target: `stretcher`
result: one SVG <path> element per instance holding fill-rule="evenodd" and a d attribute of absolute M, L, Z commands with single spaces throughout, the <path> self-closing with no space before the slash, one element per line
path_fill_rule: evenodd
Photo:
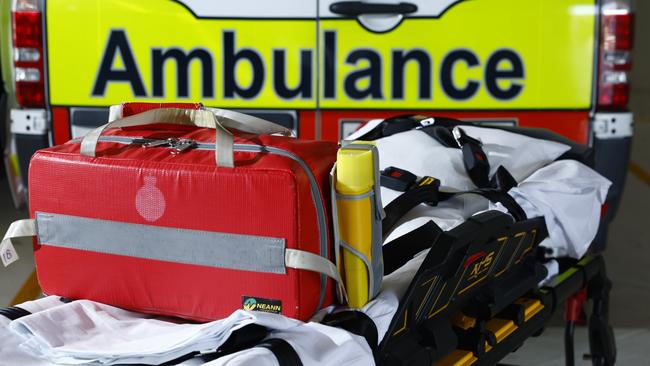
<path fill-rule="evenodd" d="M 593 252 L 578 260 L 560 260 L 560 274 L 540 288 L 538 284 L 548 275 L 544 265 L 545 252 L 539 245 L 549 234 L 543 217 L 527 217 L 510 209 L 510 214 L 497 211 L 486 211 L 476 215 L 450 230 L 444 231 L 431 222 L 383 246 L 384 274 L 391 274 L 424 250 L 428 250 L 400 300 L 386 332 L 380 335 L 374 322 L 363 312 L 350 309 L 336 309 L 323 317 L 321 322 L 327 326 L 340 328 L 365 338 L 377 365 L 494 365 L 521 346 L 528 338 L 539 335 L 555 313 L 563 309 L 562 305 L 569 300 L 571 310 L 565 340 L 568 366 L 573 364 L 573 328 L 576 318 L 575 313 L 587 298 L 593 302 L 592 312 L 588 319 L 591 359 L 594 365 L 613 365 L 616 358 L 616 348 L 609 320 L 609 292 L 612 284 L 607 277 L 603 257 Z M 213 353 L 200 355 L 206 362 L 253 347 L 269 349 L 281 366 L 297 366 L 305 364 L 287 340 L 270 337 L 267 329 L 254 323 L 232 332 L 228 339 Z M 422 202 L 445 198 L 436 185 L 431 184 L 409 191 L 405 198 L 385 207 L 386 215 L 381 224 L 385 236 L 404 213 Z M 559 141 L 572 147 L 560 158 L 577 160 L 590 166 L 593 156 L 591 150 L 544 130 L 525 129 L 515 132 L 535 137 Z M 190 354 L 166 364 L 177 364 L 196 358 L 197 354 Z M 7 317 L 20 316 L 6 309 Z"/>
<path fill-rule="evenodd" d="M 565 338 L 566 365 L 574 365 L 573 342 L 573 329 L 577 317 L 584 316 L 581 303 L 588 299 L 593 302 L 592 312 L 588 320 L 590 355 L 593 365 L 613 365 L 616 358 L 616 348 L 612 329 L 609 323 L 609 294 L 611 283 L 607 276 L 604 261 L 600 254 L 589 253 L 580 260 L 565 259 L 560 261 L 560 273 L 542 287 L 537 286 L 546 277 L 546 270 L 542 264 L 545 250 L 537 245 L 548 235 L 544 217 L 525 218 L 494 211 L 488 211 L 474 216 L 450 231 L 439 232 L 434 228 L 425 226 L 406 235 L 393 246 L 384 246 L 385 265 L 388 271 L 396 265 L 390 263 L 391 258 L 408 255 L 408 248 L 418 241 L 431 248 L 400 302 L 399 307 L 382 342 L 373 349 L 377 365 L 494 365 L 521 346 L 528 338 L 540 335 L 554 314 L 564 309 L 563 304 L 567 303 L 567 327 Z M 572 148 L 560 158 L 577 160 L 590 166 L 592 162 L 592 150 L 544 130 L 505 128 L 521 134 L 561 142 Z M 413 254 L 423 247 L 416 244 Z"/>

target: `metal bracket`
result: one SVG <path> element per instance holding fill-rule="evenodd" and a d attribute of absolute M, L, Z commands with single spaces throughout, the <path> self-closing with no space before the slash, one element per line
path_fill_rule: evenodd
<path fill-rule="evenodd" d="M 630 137 L 633 135 L 633 129 L 634 125 L 633 118 L 633 114 L 629 112 L 625 113 L 596 113 L 594 117 L 593 126 L 594 135 L 598 139 L 610 139 Z"/>
<path fill-rule="evenodd" d="M 11 129 L 11 133 L 16 134 L 39 135 L 47 135 L 49 128 L 49 124 L 47 116 L 47 111 L 44 109 L 13 109 L 10 111 Z"/>

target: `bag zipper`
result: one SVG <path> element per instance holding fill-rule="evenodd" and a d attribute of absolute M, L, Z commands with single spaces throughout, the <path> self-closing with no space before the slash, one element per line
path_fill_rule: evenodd
<path fill-rule="evenodd" d="M 298 156 L 291 152 L 280 148 L 253 144 L 243 144 L 235 143 L 233 146 L 233 151 L 259 153 L 268 153 L 287 157 L 298 163 L 307 175 L 310 185 L 311 196 L 316 209 L 319 232 L 320 255 L 329 260 L 328 234 L 325 208 L 317 182 L 313 174 L 304 161 Z M 98 142 L 107 142 L 124 144 L 129 145 L 140 145 L 144 148 L 148 148 L 155 147 L 172 149 L 171 154 L 176 155 L 191 149 L 204 150 L 215 150 L 215 143 L 201 143 L 192 139 L 182 138 L 155 139 L 149 138 L 117 136 L 100 136 Z M 324 302 L 327 283 L 327 277 L 321 273 L 320 278 L 321 289 L 319 302 L 316 311 L 320 310 Z M 74 138 L 67 143 L 76 143 L 81 142 L 82 138 Z"/>

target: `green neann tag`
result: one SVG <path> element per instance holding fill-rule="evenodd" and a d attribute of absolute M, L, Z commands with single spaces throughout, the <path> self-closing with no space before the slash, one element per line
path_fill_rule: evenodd
<path fill-rule="evenodd" d="M 246 296 L 242 296 L 242 309 L 249 311 L 257 311 L 278 314 L 282 314 L 282 304 L 280 300 L 275 300 L 256 297 Z"/>

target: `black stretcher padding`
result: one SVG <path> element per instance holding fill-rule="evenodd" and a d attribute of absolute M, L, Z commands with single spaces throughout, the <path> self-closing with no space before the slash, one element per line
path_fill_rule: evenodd
<path fill-rule="evenodd" d="M 19 307 L 7 307 L 5 308 L 0 308 L 0 315 L 12 320 L 12 321 L 31 314 L 32 313 L 28 311 Z"/>
<path fill-rule="evenodd" d="M 298 355 L 293 347 L 286 340 L 278 338 L 272 338 L 268 339 L 257 345 L 257 347 L 261 347 L 269 349 L 274 355 L 278 361 L 280 366 L 301 366 L 303 365 Z"/>

